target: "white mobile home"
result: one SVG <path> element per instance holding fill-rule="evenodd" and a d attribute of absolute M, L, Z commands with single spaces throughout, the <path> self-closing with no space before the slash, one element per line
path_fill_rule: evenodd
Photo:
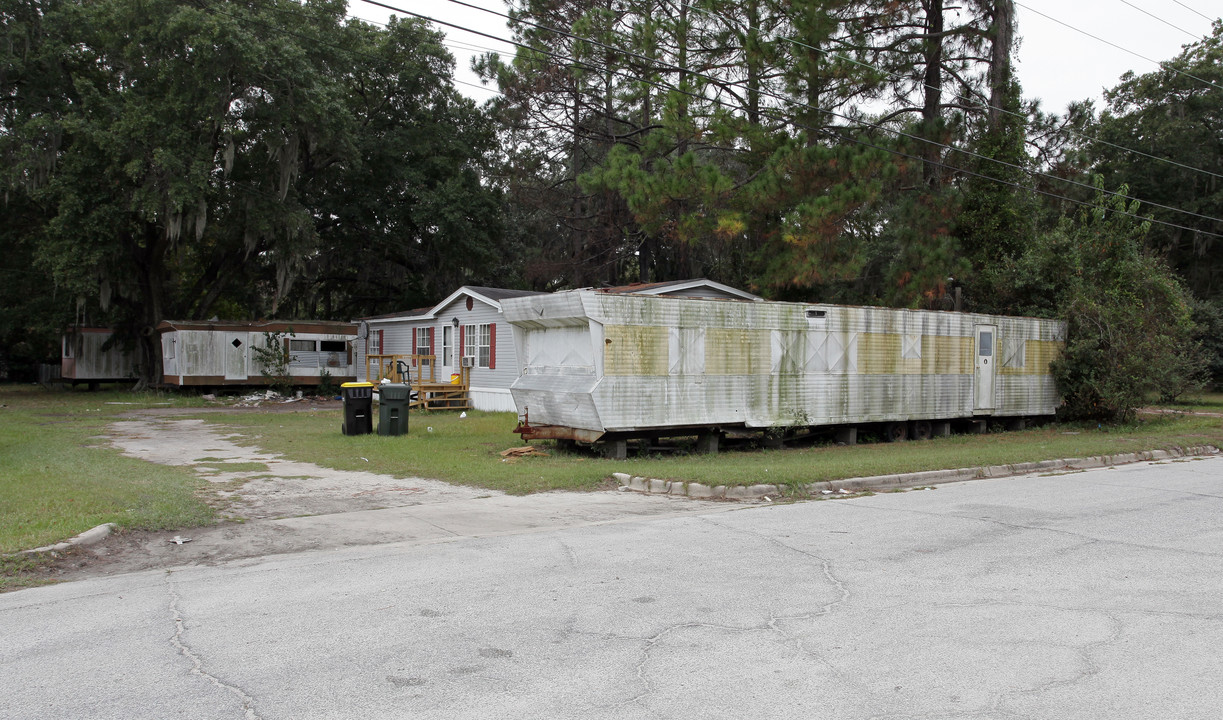
<path fill-rule="evenodd" d="M 318 385 L 326 374 L 335 385 L 356 379 L 353 354 L 357 328 L 354 323 L 322 321 L 267 321 L 251 322 L 229 321 L 164 321 L 157 326 L 162 346 L 163 384 L 171 386 L 235 386 L 264 384 L 266 380 L 258 356 L 252 349 L 265 347 L 270 333 L 284 344 L 282 349 L 290 354 L 289 375 L 295 385 Z"/>
<path fill-rule="evenodd" d="M 688 299 L 572 290 L 547 296 L 510 299 L 503 303 L 505 317 L 517 330 L 521 375 L 510 389 L 521 414 L 525 414 L 523 438 L 555 438 L 585 441 L 621 441 L 625 437 L 772 428 L 847 427 L 878 423 L 894 438 L 943 431 L 951 419 L 1016 418 L 1053 415 L 1059 400 L 1048 366 L 1064 345 L 1065 325 L 1058 321 L 974 314 L 794 303 Z"/>
<path fill-rule="evenodd" d="M 92 388 L 101 382 L 108 382 L 134 380 L 136 375 L 132 354 L 116 343 L 107 347 L 113 336 L 111 329 L 78 327 L 63 335 L 61 354 L 61 379 L 72 384 L 88 383 Z"/>

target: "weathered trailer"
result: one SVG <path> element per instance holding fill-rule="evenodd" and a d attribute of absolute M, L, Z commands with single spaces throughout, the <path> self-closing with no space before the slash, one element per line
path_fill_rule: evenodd
<path fill-rule="evenodd" d="M 269 339 L 278 338 L 289 360 L 286 367 L 288 380 L 294 385 L 321 385 L 324 381 L 324 372 L 333 384 L 356 380 L 352 344 L 357 334 L 356 323 L 321 321 L 163 321 L 157 326 L 163 353 L 163 385 L 212 387 L 260 385 L 268 383 L 254 348 L 265 348 Z"/>
<path fill-rule="evenodd" d="M 706 449 L 715 450 L 720 432 L 755 429 L 842 428 L 851 442 L 859 425 L 877 425 L 893 438 L 946 433 L 952 420 L 1017 419 L 1053 415 L 1059 401 L 1049 364 L 1064 347 L 1065 325 L 1059 321 L 978 314 L 810 304 L 637 296 L 582 290 L 504 300 L 502 312 L 515 329 L 520 375 L 510 389 L 523 418 L 518 429 L 525 439 L 552 438 L 587 442 L 610 441 L 612 454 L 622 454 L 626 438 L 699 434 Z"/>
<path fill-rule="evenodd" d="M 80 383 L 88 383 L 91 389 L 103 382 L 116 382 L 133 381 L 136 376 L 132 353 L 116 342 L 112 342 L 113 332 L 106 328 L 75 327 L 62 336 L 60 378 L 74 386 Z"/>

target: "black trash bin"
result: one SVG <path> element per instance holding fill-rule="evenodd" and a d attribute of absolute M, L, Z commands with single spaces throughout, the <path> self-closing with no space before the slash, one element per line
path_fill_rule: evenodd
<path fill-rule="evenodd" d="M 372 433 L 372 394 L 373 384 L 366 382 L 353 382 L 341 384 L 341 393 L 343 402 L 344 416 L 342 431 L 344 435 L 356 435 Z"/>
<path fill-rule="evenodd" d="M 409 385 L 401 383 L 390 383 L 379 386 L 379 415 L 378 434 L 385 436 L 404 435 L 408 433 L 408 420 L 411 389 Z"/>

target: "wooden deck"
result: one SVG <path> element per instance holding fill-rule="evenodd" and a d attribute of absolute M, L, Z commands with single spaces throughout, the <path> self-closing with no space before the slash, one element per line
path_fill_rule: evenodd
<path fill-rule="evenodd" d="M 435 375 L 436 355 L 397 354 L 368 355 L 366 359 L 367 370 L 366 377 L 369 382 L 379 384 L 384 379 L 394 382 L 411 385 L 414 399 L 409 404 L 410 408 L 429 410 L 464 410 L 471 409 L 469 391 L 470 368 L 461 368 L 456 382 L 439 380 Z"/>

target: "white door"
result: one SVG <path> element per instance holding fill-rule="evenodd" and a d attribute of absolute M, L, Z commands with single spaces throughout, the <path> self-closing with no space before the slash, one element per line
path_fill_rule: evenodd
<path fill-rule="evenodd" d="M 997 327 L 992 325 L 977 325 L 975 329 L 975 347 L 974 396 L 974 414 L 990 414 L 995 408 L 995 377 L 997 338 Z"/>
<path fill-rule="evenodd" d="M 244 380 L 248 379 L 247 366 L 248 344 L 249 338 L 246 333 L 226 333 L 222 349 L 224 360 L 224 376 L 226 380 Z"/>
<path fill-rule="evenodd" d="M 439 382 L 449 382 L 451 374 L 458 372 L 457 368 L 458 364 L 455 360 L 454 343 L 454 329 L 450 324 L 442 325 L 442 344 L 441 355 L 437 372 L 437 378 Z"/>

